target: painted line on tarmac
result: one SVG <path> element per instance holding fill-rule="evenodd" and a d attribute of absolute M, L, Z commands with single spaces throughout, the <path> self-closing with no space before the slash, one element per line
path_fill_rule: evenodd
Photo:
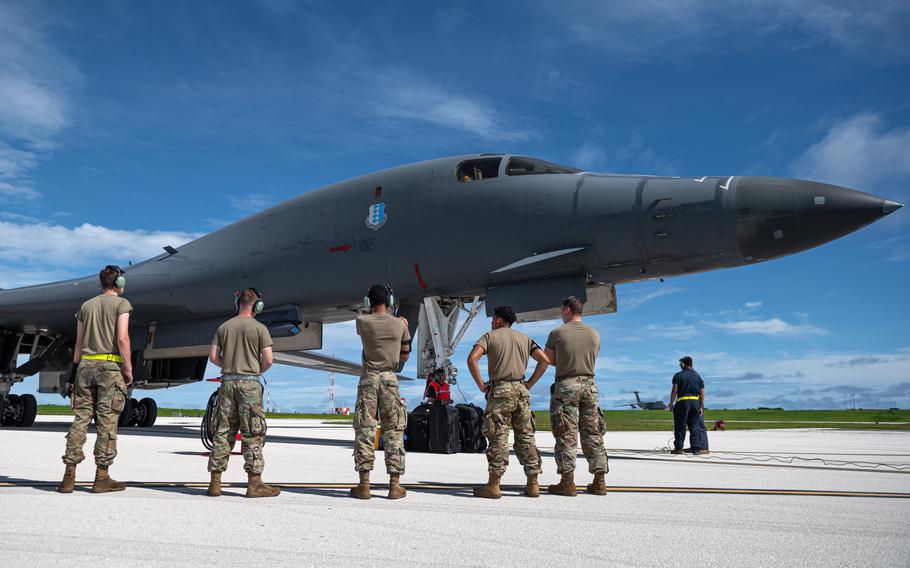
<path fill-rule="evenodd" d="M 623 486 L 607 486 L 608 493 L 700 494 L 741 495 L 831 497 L 910 499 L 910 493 L 824 490 L 770 489 L 744 488 L 688 487 Z M 128 488 L 208 488 L 208 482 L 126 482 Z M 355 485 L 350 483 L 269 483 L 283 489 L 349 489 Z M 402 485 L 408 489 L 436 491 L 470 490 L 478 484 L 457 484 L 419 483 Z M 0 482 L 0 488 L 30 487 L 34 488 L 55 487 L 59 484 L 55 481 L 40 481 L 23 480 Z M 221 487 L 234 488 L 246 488 L 246 483 L 225 483 Z M 503 490 L 522 491 L 523 485 L 502 485 Z M 87 488 L 92 486 L 92 482 L 77 482 L 75 486 Z M 375 489 L 387 488 L 388 484 L 375 484 L 371 485 Z M 579 494 L 585 494 L 586 490 L 579 490 Z"/>
<path fill-rule="evenodd" d="M 690 454 L 679 456 L 671 455 L 667 452 L 636 452 L 637 455 L 628 455 L 631 451 L 626 450 L 627 455 L 609 454 L 612 460 L 649 461 L 667 463 L 707 465 L 721 465 L 810 470 L 896 474 L 910 474 L 905 464 L 876 464 L 869 462 L 856 462 L 871 464 L 865 467 L 850 467 L 835 464 L 825 465 L 804 465 L 793 462 L 800 461 L 810 463 L 826 460 L 817 458 L 803 458 L 799 456 L 785 456 L 795 458 L 790 462 L 785 462 L 780 459 L 776 459 L 760 460 L 745 454 L 743 458 L 729 457 L 724 458 L 723 454 L 737 454 L 737 452 L 714 452 L 705 456 L 694 456 Z M 855 463 L 842 460 L 827 460 L 836 462 Z M 754 452 L 751 456 L 762 455 Z"/>

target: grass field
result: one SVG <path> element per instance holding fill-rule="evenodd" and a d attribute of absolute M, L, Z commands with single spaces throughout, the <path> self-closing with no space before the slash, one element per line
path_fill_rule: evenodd
<path fill-rule="evenodd" d="M 715 421 L 724 420 L 727 429 L 816 428 L 835 428 L 857 430 L 910 430 L 910 410 L 756 410 L 752 409 L 732 410 L 713 410 L 709 409 L 705 411 L 706 426 L 712 430 Z M 607 431 L 672 431 L 673 424 L 671 411 L 618 410 L 604 411 Z M 535 419 L 538 430 L 550 430 L 549 411 L 535 411 Z"/>
<path fill-rule="evenodd" d="M 716 420 L 724 420 L 728 429 L 825 428 L 833 428 L 857 430 L 910 430 L 910 410 L 757 410 L 753 409 L 731 410 L 709 410 L 705 414 L 706 425 L 710 430 Z M 604 412 L 607 431 L 672 431 L 672 414 L 668 411 L 612 410 Z M 321 419 L 331 423 L 350 423 L 353 417 L 325 414 L 268 413 L 268 418 Z M 159 417 L 202 417 L 203 411 L 199 409 L 179 409 L 159 408 Z M 40 405 L 38 414 L 49 415 L 72 415 L 70 407 L 62 405 Z M 537 430 L 550 431 L 549 412 L 537 409 L 534 413 Z"/>

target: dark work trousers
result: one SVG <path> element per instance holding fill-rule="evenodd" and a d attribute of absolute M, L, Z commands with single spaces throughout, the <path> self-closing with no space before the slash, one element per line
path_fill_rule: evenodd
<path fill-rule="evenodd" d="M 690 444 L 693 449 L 707 449 L 707 433 L 701 416 L 699 410 L 699 400 L 686 400 L 684 401 L 677 401 L 674 406 L 674 445 L 676 450 L 682 450 L 684 445 L 686 430 L 688 428 L 690 435 Z"/>

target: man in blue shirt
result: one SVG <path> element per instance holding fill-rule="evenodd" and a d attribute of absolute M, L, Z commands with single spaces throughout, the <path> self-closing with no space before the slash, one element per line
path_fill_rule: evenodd
<path fill-rule="evenodd" d="M 689 356 L 684 356 L 679 360 L 681 371 L 675 374 L 672 381 L 673 387 L 670 396 L 670 408 L 674 414 L 674 446 L 673 455 L 682 453 L 687 427 L 690 434 L 690 441 L 693 455 L 700 455 L 708 453 L 707 432 L 702 418 L 704 409 L 704 382 L 700 375 L 693 369 L 693 359 Z"/>

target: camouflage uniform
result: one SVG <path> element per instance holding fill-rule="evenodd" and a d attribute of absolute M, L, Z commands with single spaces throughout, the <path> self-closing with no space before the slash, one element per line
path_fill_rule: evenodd
<path fill-rule="evenodd" d="M 127 398 L 127 389 L 119 363 L 97 360 L 83 360 L 79 365 L 72 395 L 72 404 L 75 417 L 68 434 L 65 454 L 62 458 L 66 465 L 76 465 L 84 460 L 83 446 L 86 440 L 87 429 L 94 416 L 97 428 L 97 434 L 94 449 L 95 462 L 98 467 L 107 468 L 112 464 L 117 454 L 117 425 L 120 413 L 123 409 Z"/>
<path fill-rule="evenodd" d="M 377 424 L 377 409 L 379 414 L 383 437 L 383 443 L 387 473 L 402 475 L 405 470 L 405 454 L 403 438 L 407 420 L 407 411 L 404 403 L 400 397 L 397 377 L 394 372 L 366 370 L 361 377 L 358 387 L 357 400 L 353 425 L 355 431 L 354 458 L 356 471 L 371 471 L 374 466 L 374 443 Z"/>
<path fill-rule="evenodd" d="M 604 445 L 605 421 L 599 405 L 599 398 L 597 386 L 593 378 L 588 376 L 566 378 L 558 381 L 551 387 L 550 415 L 553 434 L 556 440 L 555 449 L 555 457 L 557 464 L 557 474 L 572 474 L 576 468 L 577 444 L 580 433 L 583 453 L 588 461 L 590 473 L 605 473 L 609 472 L 607 455 Z"/>
<path fill-rule="evenodd" d="M 541 473 L 541 457 L 535 441 L 535 433 L 530 404 L 530 394 L 523 381 L 493 383 L 487 396 L 487 406 L 483 420 L 483 432 L 489 442 L 487 450 L 488 468 L 489 472 L 502 476 L 507 469 L 509 458 L 509 429 L 514 430 L 514 446 L 517 457 L 527 475 L 533 475 Z"/>
<path fill-rule="evenodd" d="M 267 426 L 262 401 L 263 387 L 258 381 L 246 379 L 223 380 L 219 391 L 218 404 L 212 424 L 213 440 L 214 444 L 208 464 L 208 472 L 222 472 L 226 470 L 230 453 L 234 446 L 238 429 L 240 430 L 244 450 L 243 454 L 245 462 L 244 469 L 250 474 L 257 475 L 262 473 L 264 467 L 263 448 Z"/>

